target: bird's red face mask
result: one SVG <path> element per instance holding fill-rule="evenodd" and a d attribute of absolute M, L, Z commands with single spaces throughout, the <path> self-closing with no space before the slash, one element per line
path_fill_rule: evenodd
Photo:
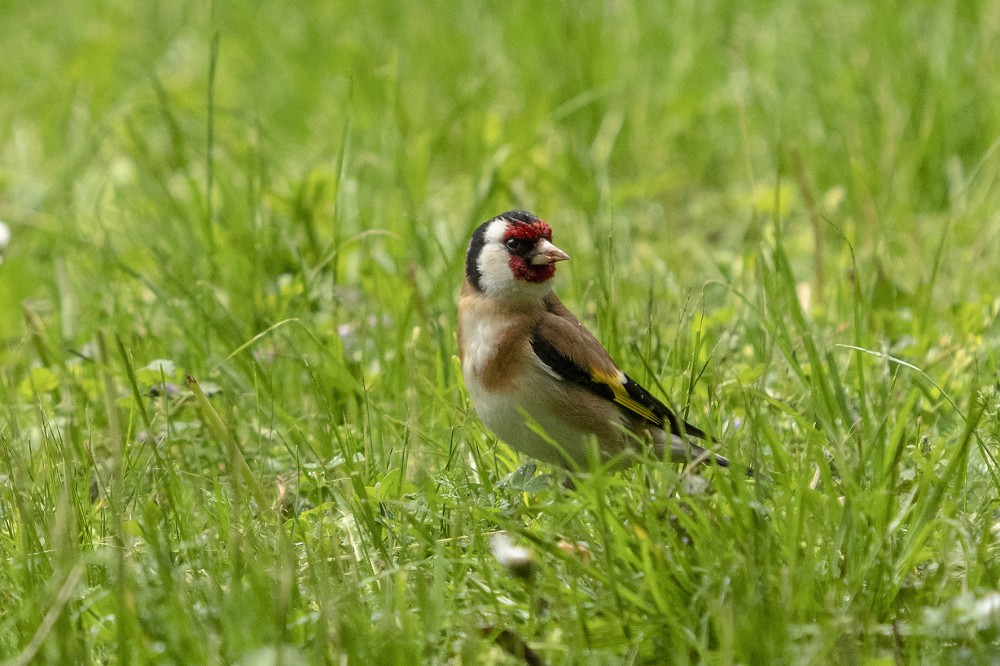
<path fill-rule="evenodd" d="M 532 223 L 509 224 L 502 240 L 510 255 L 509 265 L 513 275 L 518 279 L 534 283 L 542 283 L 554 277 L 557 262 L 570 259 L 568 255 L 552 243 L 552 231 L 548 224 L 540 220 Z"/>

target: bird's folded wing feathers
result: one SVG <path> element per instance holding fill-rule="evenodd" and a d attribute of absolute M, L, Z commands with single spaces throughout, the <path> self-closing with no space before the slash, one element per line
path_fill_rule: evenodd
<path fill-rule="evenodd" d="M 546 311 L 538 321 L 531 335 L 531 350 L 545 366 L 564 380 L 578 385 L 605 399 L 615 402 L 628 413 L 661 428 L 668 429 L 676 435 L 684 434 L 705 439 L 707 435 L 702 431 L 678 418 L 672 411 L 619 369 L 599 342 L 553 294 L 545 299 Z"/>

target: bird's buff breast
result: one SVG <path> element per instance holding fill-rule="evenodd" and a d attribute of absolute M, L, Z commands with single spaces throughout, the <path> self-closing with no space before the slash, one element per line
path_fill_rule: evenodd
<path fill-rule="evenodd" d="M 551 399 L 545 387 L 551 388 L 551 377 L 545 376 L 545 371 L 534 362 L 527 339 L 514 333 L 523 322 L 511 321 L 510 316 L 492 317 L 482 312 L 469 312 L 462 320 L 462 375 L 476 412 L 489 429 L 510 446 L 536 459 L 559 465 L 566 465 L 566 457 L 558 448 L 563 448 L 568 455 L 578 461 L 584 460 L 587 435 L 571 427 L 550 408 Z M 541 435 L 532 428 L 531 422 L 546 435 Z"/>
<path fill-rule="evenodd" d="M 526 339 L 522 341 L 524 348 L 515 343 L 503 344 L 511 330 L 511 322 L 472 317 L 463 322 L 463 376 L 467 391 L 483 423 L 508 445 L 536 459 L 559 465 L 566 465 L 566 455 L 578 462 L 584 462 L 587 434 L 569 426 L 550 406 L 551 377 L 545 376 L 545 371 L 534 362 Z M 535 430 L 540 429 L 544 436 Z"/>

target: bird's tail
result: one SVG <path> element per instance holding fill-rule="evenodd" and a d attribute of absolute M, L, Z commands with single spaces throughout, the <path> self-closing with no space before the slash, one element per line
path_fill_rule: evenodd
<path fill-rule="evenodd" d="M 714 464 L 720 467 L 730 468 L 731 464 L 728 458 L 718 454 L 711 450 L 682 440 L 678 437 L 674 437 L 670 447 L 671 458 L 674 462 L 695 463 L 703 463 Z M 747 467 L 746 470 L 747 477 L 753 477 L 755 473 L 753 468 Z"/>
<path fill-rule="evenodd" d="M 692 443 L 676 435 L 671 435 L 668 442 L 669 446 L 670 457 L 673 462 L 681 462 L 685 463 L 700 462 L 713 463 L 722 467 L 729 467 L 730 463 L 728 459 L 723 456 L 717 454 L 710 450 Z"/>

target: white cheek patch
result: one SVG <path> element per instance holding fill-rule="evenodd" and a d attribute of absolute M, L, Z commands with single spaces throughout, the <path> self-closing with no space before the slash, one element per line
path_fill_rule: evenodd
<path fill-rule="evenodd" d="M 495 242 L 486 242 L 479 256 L 478 265 L 480 272 L 480 285 L 484 292 L 492 296 L 500 296 L 510 291 L 514 288 L 516 280 L 511 270 L 509 262 L 510 256 L 502 246 Z"/>
<path fill-rule="evenodd" d="M 484 240 L 486 245 L 496 244 L 498 245 L 502 244 L 503 238 L 508 224 L 502 219 L 497 219 L 489 225 L 484 235 Z"/>

